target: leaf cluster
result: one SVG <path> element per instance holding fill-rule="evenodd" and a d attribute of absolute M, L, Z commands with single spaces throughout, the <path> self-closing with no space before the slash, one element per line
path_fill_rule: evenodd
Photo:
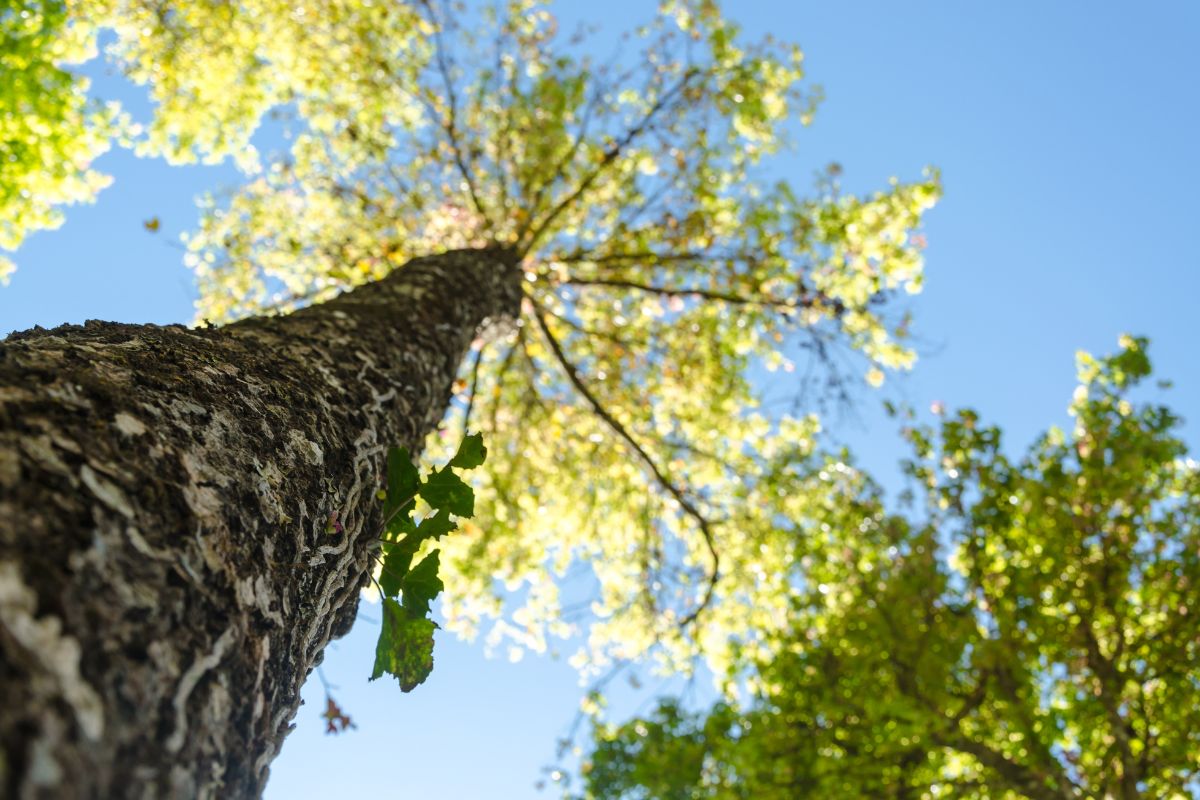
<path fill-rule="evenodd" d="M 444 467 L 422 476 L 405 448 L 390 448 L 387 457 L 387 487 L 383 494 L 385 521 L 377 584 L 382 597 L 383 625 L 377 645 L 372 681 L 387 673 L 395 676 L 406 693 L 425 681 L 432 669 L 433 633 L 438 626 L 429 617 L 431 604 L 444 587 L 439 575 L 439 551 L 427 546 L 456 529 L 458 523 L 452 518 L 467 519 L 474 513 L 473 491 L 454 470 L 471 470 L 483 464 L 487 454 L 480 434 L 463 436 L 457 452 Z M 428 506 L 429 512 L 418 520 L 413 516 L 418 498 Z M 424 553 L 419 562 L 413 563 L 419 553 Z"/>
<path fill-rule="evenodd" d="M 0 3 L 0 165 L 0 250 L 15 250 L 30 232 L 58 227 L 63 219 L 59 205 L 91 200 L 110 180 L 91 168 L 91 162 L 107 149 L 119 117 L 115 109 L 87 98 L 88 80 L 68 70 L 66 65 L 87 60 L 92 51 L 86 26 L 71 21 L 65 0 L 32 0 L 18 3 Z M 0 284 L 14 268 L 11 261 L 0 255 Z"/>

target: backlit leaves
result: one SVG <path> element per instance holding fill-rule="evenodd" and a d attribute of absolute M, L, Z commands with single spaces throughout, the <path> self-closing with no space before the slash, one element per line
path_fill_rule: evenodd
<path fill-rule="evenodd" d="M 421 67 L 423 50 L 420 20 L 409 4 L 361 2 L 357 0 L 240 0 L 236 3 L 173 3 L 168 6 L 146 0 L 94 0 L 76 10 L 97 27 L 111 28 L 117 36 L 108 51 L 134 82 L 147 85 L 157 109 L 137 147 L 141 153 L 163 155 L 177 163 L 233 157 L 251 171 L 258 159 L 249 141 L 267 111 L 292 103 L 307 127 L 316 135 L 331 139 L 354 128 L 358 142 L 344 135 L 339 153 L 353 160 L 364 150 L 388 145 L 388 127 L 412 124 L 420 114 L 407 93 L 413 73 Z"/>
<path fill-rule="evenodd" d="M 88 81 L 68 70 L 67 66 L 87 59 L 91 54 L 86 27 L 69 21 L 67 4 L 61 0 L 34 0 L 0 6 L 0 165 L 0 250 L 15 250 L 31 231 L 58 227 L 63 219 L 60 205 L 91 200 L 110 180 L 91 168 L 91 162 L 108 148 L 109 138 L 116 131 L 117 110 L 86 98 Z M 12 262 L 0 254 L 0 284 L 13 269 Z"/>
<path fill-rule="evenodd" d="M 433 633 L 437 625 L 431 620 L 420 617 L 414 618 L 398 603 L 390 598 L 383 598 L 383 625 L 377 645 L 375 662 L 371 680 L 377 679 L 386 673 L 395 676 L 403 692 L 411 691 L 428 677 L 433 668 Z"/>
<path fill-rule="evenodd" d="M 473 469 L 482 465 L 486 459 L 487 449 L 483 444 L 483 437 L 479 434 L 473 434 L 464 437 L 460 443 L 458 451 L 450 460 L 446 466 L 461 469 Z"/>
<path fill-rule="evenodd" d="M 406 575 L 401 585 L 405 608 L 412 614 L 422 616 L 428 614 L 430 603 L 442 591 L 443 583 L 437 576 L 438 566 L 438 551 L 433 551 Z"/>
<path fill-rule="evenodd" d="M 420 493 L 422 498 L 435 508 L 444 508 L 455 515 L 470 517 L 474 512 L 474 492 L 460 477 L 448 469 L 433 471 L 421 487 Z"/>
<path fill-rule="evenodd" d="M 376 584 L 383 597 L 383 625 L 377 645 L 372 681 L 386 673 L 395 676 L 404 692 L 410 691 L 426 679 L 432 668 L 433 632 L 438 626 L 429 617 L 431 604 L 444 587 L 439 572 L 439 551 L 429 546 L 457 528 L 450 516 L 469 517 L 473 503 L 472 489 L 453 472 L 451 468 L 469 469 L 482 465 L 486 452 L 479 433 L 463 436 L 458 450 L 446 467 L 423 478 L 405 448 L 390 448 L 388 455 L 387 489 L 384 495 L 384 542 L 375 577 Z M 418 496 L 427 503 L 429 510 L 419 521 L 412 518 Z M 417 554 L 424 556 L 413 565 Z"/>
<path fill-rule="evenodd" d="M 488 624 L 492 638 L 535 650 L 589 622 L 589 644 L 575 662 L 593 667 L 656 650 L 668 665 L 682 665 L 702 651 L 718 674 L 763 648 L 788 619 L 787 537 L 807 535 L 807 522 L 779 534 L 777 523 L 837 504 L 848 472 L 827 481 L 812 454 L 815 404 L 791 402 L 806 393 L 840 402 L 856 386 L 912 364 L 906 317 L 896 303 L 921 287 L 920 220 L 941 193 L 936 173 L 859 198 L 842 192 L 832 171 L 809 194 L 767 179 L 766 159 L 808 121 L 820 96 L 804 83 L 800 50 L 773 40 L 751 41 L 708 0 L 668 1 L 610 57 L 590 46 L 586 35 L 561 30 L 550 4 L 524 0 L 459 8 L 438 1 L 407 4 L 333 0 L 174 4 L 109 0 L 76 8 L 77 16 L 117 33 L 110 52 L 159 104 L 136 146 L 178 161 L 235 157 L 248 177 L 233 194 L 207 199 L 187 255 L 201 288 L 198 316 L 215 321 L 302 306 L 387 274 L 413 257 L 450 248 L 501 244 L 520 252 L 526 298 L 518 325 L 495 328 L 476 343 L 443 430 L 479 429 L 489 441 L 488 462 L 469 487 L 448 470 L 434 471 L 416 498 L 458 515 L 475 511 L 486 535 L 455 536 L 441 551 L 448 626 L 467 635 Z M 405 571 L 420 554 L 406 492 L 389 488 L 386 564 Z M 579 563 L 594 591 L 583 613 L 564 617 L 558 580 Z M 249 140 L 268 111 L 282 118 L 283 153 L 256 154 Z M 449 460 L 443 439 L 426 447 L 431 459 Z M 521 589 L 519 608 L 503 601 Z"/>
<path fill-rule="evenodd" d="M 388 533 L 398 533 L 408 530 L 411 522 L 409 515 L 421 486 L 420 473 L 405 448 L 391 447 L 387 454 L 387 487 L 384 499 L 384 515 Z"/>

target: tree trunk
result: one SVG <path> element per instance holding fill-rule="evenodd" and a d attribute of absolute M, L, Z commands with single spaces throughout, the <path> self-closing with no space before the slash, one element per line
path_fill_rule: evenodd
<path fill-rule="evenodd" d="M 0 345 L 0 796 L 16 798 L 237 798 L 258 796 L 300 701 L 301 686 L 331 639 L 344 634 L 353 621 L 381 520 L 380 488 L 386 447 L 402 444 L 415 454 L 444 414 L 457 368 L 480 326 L 518 313 L 520 272 L 512 252 L 489 249 L 451 252 L 414 261 L 386 279 L 287 316 L 246 320 L 217 330 L 102 323 L 18 332 Z"/>

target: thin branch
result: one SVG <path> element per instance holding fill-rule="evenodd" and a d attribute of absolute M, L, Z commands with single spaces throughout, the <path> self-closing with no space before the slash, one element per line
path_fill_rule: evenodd
<path fill-rule="evenodd" d="M 483 346 L 476 351 L 476 356 L 473 363 L 470 387 L 470 392 L 466 408 L 463 419 L 462 436 L 466 437 L 470 428 L 470 420 L 474 405 L 475 398 L 477 391 L 480 368 L 482 358 Z"/>
<path fill-rule="evenodd" d="M 529 252 L 553 222 L 579 199 L 621 154 L 632 143 L 651 126 L 655 118 L 688 84 L 699 73 L 698 69 L 693 68 L 686 71 L 677 83 L 660 97 L 637 124 L 607 150 L 595 169 L 584 178 L 574 191 L 560 201 L 534 229 L 529 223 L 519 231 L 519 240 L 529 233 L 528 243 L 522 248 L 522 252 Z"/>
<path fill-rule="evenodd" d="M 1137 737 L 1130 721 L 1120 714 L 1120 705 L 1123 699 L 1121 689 L 1126 682 L 1117 665 L 1104 656 L 1092 627 L 1091 619 L 1080 618 L 1077 631 L 1084 644 L 1085 661 L 1099 682 L 1098 697 L 1107 717 L 1121 767 L 1121 789 L 1124 797 L 1137 797 L 1136 783 L 1141 779 L 1137 769 L 1137 760 L 1132 749 L 1132 743 Z M 1089 617 L 1093 611 L 1092 607 L 1088 612 Z"/>
<path fill-rule="evenodd" d="M 676 180 L 662 180 L 648 195 L 644 196 L 643 201 L 640 205 L 632 208 L 632 213 L 626 217 L 624 212 L 631 207 L 623 208 L 618 215 L 615 225 L 619 227 L 632 228 L 643 216 L 658 206 L 663 199 L 672 189 L 679 188 L 677 175 Z"/>
<path fill-rule="evenodd" d="M 398 168 L 393 162 L 389 161 L 386 166 L 388 175 L 394 183 L 395 189 L 395 194 L 405 195 L 410 201 L 415 198 L 415 190 L 401 173 Z"/>
<path fill-rule="evenodd" d="M 614 262 L 627 261 L 638 261 L 651 264 L 708 260 L 723 258 L 703 251 L 690 251 L 666 253 L 656 253 L 652 251 L 632 252 L 622 252 L 593 256 L 581 251 L 577 251 L 566 255 L 556 257 L 552 260 L 563 263 L 581 263 L 597 265 Z"/>
<path fill-rule="evenodd" d="M 554 317 L 572 329 L 586 336 L 604 339 L 628 350 L 633 350 L 634 346 L 628 341 L 613 333 L 590 329 L 566 316 L 555 311 L 545 306 L 541 306 L 542 310 Z M 638 342 L 639 346 L 649 346 L 648 342 Z"/>
<path fill-rule="evenodd" d="M 497 120 L 493 128 L 493 147 L 500 198 L 500 213 L 502 217 L 508 213 L 509 201 L 508 184 L 509 180 L 507 151 L 511 129 L 512 111 L 515 99 L 515 78 L 509 80 L 509 96 L 506 100 L 502 99 L 496 104 L 498 114 L 503 113 L 503 125 Z M 504 61 L 505 28 L 499 25 L 495 41 L 495 56 L 494 71 L 496 83 L 494 91 L 497 97 L 502 97 L 502 88 L 505 82 Z M 502 13 L 497 2 L 494 7 L 498 18 Z M 513 71 L 515 77 L 515 65 Z"/>
<path fill-rule="evenodd" d="M 703 600 L 681 622 L 681 627 L 686 627 L 696 620 L 701 611 L 710 604 L 719 576 L 719 558 L 709 520 L 695 506 L 681 488 L 675 485 L 623 424 L 617 421 L 585 384 L 577 368 L 567 357 L 558 341 L 553 335 L 536 301 L 530 298 L 535 305 L 534 317 L 554 356 L 574 388 L 590 405 L 598 417 L 631 448 L 660 485 L 665 490 L 676 500 L 685 514 L 694 520 L 700 531 L 712 560 L 712 568 Z"/>
<path fill-rule="evenodd" d="M 494 396 L 491 403 L 490 430 L 494 432 L 497 428 L 497 414 L 500 404 L 500 394 L 503 390 L 506 378 L 510 369 L 518 346 L 522 344 L 524 336 L 524 328 L 519 328 L 516 338 L 510 346 L 497 371 L 494 388 Z"/>
<path fill-rule="evenodd" d="M 443 121 L 443 127 L 447 134 L 456 165 L 466 185 L 471 201 L 489 232 L 494 227 L 491 217 L 478 194 L 471 172 L 467 165 L 462 146 L 459 139 L 457 124 L 457 97 L 443 39 L 443 29 L 429 0 L 421 0 L 434 20 L 434 39 L 437 67 L 445 88 L 448 114 Z"/>
<path fill-rule="evenodd" d="M 695 288 L 680 288 L 657 286 L 630 280 L 593 278 L 578 278 L 570 277 L 562 283 L 580 286 L 601 286 L 630 289 L 668 297 L 698 297 L 738 305 L 750 305 L 788 310 L 795 310 L 813 305 L 814 301 L 808 298 L 803 298 L 798 301 L 769 297 L 760 299 L 724 292 Z"/>
<path fill-rule="evenodd" d="M 529 220 L 532 220 L 539 210 L 547 192 L 557 179 L 564 176 L 563 170 L 572 162 L 586 138 L 589 125 L 593 111 L 599 105 L 600 95 L 598 91 L 585 105 L 579 129 L 571 145 L 568 149 L 549 172 L 549 178 L 541 183 L 527 206 Z"/>
<path fill-rule="evenodd" d="M 935 743 L 973 756 L 982 764 L 994 771 L 1008 787 L 1034 800 L 1062 800 L 1061 789 L 1051 789 L 1046 784 L 1044 775 L 1018 762 L 1011 759 L 1002 752 L 985 743 L 961 733 L 953 733 L 948 735 L 935 731 L 929 736 Z M 1068 784 L 1072 787 L 1066 797 L 1079 797 L 1078 789 L 1068 780 Z"/>

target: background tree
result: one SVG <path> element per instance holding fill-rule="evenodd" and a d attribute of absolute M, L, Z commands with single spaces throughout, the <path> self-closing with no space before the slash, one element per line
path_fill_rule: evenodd
<path fill-rule="evenodd" d="M 905 324 L 882 313 L 891 294 L 920 286 L 920 256 L 909 235 L 938 193 L 935 181 L 899 186 L 867 199 L 841 196 L 833 179 L 810 202 L 760 180 L 758 158 L 777 147 L 788 114 L 804 109 L 798 52 L 771 43 L 745 48 L 711 3 L 666 4 L 636 59 L 597 66 L 559 46 L 550 14 L 526 2 L 492 13 L 486 47 L 434 4 L 394 8 L 343 3 L 154 5 L 132 2 L 74 8 L 78 27 L 112 27 L 131 76 L 150 83 L 162 109 L 140 146 L 181 159 L 237 152 L 253 179 L 224 208 L 215 206 L 192 245 L 209 319 L 313 303 L 296 314 L 202 331 L 111 325 L 29 332 L 5 344 L 3 587 L 6 707 L 22 709 L 1 732 L 7 785 L 29 796 L 125 789 L 188 794 L 257 792 L 298 701 L 297 686 L 351 617 L 378 538 L 383 448 L 392 441 L 416 451 L 444 411 L 452 374 L 469 348 L 456 415 L 484 431 L 492 449 L 478 528 L 448 548 L 449 623 L 465 629 L 500 607 L 492 579 L 529 584 L 528 601 L 498 628 L 537 648 L 561 615 L 553 580 L 576 556 L 590 560 L 602 590 L 592 637 L 593 664 L 655 650 L 670 662 L 706 652 L 717 670 L 768 645 L 789 611 L 774 522 L 781 513 L 797 519 L 838 499 L 818 483 L 793 481 L 785 463 L 809 448 L 815 420 L 767 420 L 745 371 L 760 362 L 787 366 L 780 349 L 798 336 L 828 365 L 850 348 L 864 356 L 869 381 L 912 358 L 897 340 Z M 245 139 L 274 102 L 294 103 L 302 129 L 288 154 L 260 171 Z M 319 304 L 340 289 L 374 279 L 353 293 Z M 457 62 L 448 39 L 467 40 Z"/>
<path fill-rule="evenodd" d="M 927 501 L 908 518 L 886 513 L 870 480 L 832 460 L 809 467 L 843 475 L 847 501 L 823 521 L 824 535 L 793 540 L 803 572 L 796 572 L 792 633 L 782 653 L 749 678 L 758 698 L 746 712 L 721 704 L 704 715 L 688 714 L 669 701 L 649 717 L 601 729 L 586 772 L 589 798 L 797 797 L 1112 798 L 1190 798 L 1200 771 L 1195 647 L 1200 629 L 1191 601 L 1200 569 L 1200 472 L 1177 435 L 1180 420 L 1167 407 L 1135 401 L 1134 389 L 1151 372 L 1144 341 L 1124 337 L 1119 354 L 1099 360 L 1080 354 L 1080 384 L 1070 408 L 1077 422 L 1071 435 L 1052 429 L 1017 463 L 1002 454 L 1000 432 L 966 411 L 942 423 L 939 433 L 917 427 L 909 432 L 918 454 L 907 471 Z"/>

